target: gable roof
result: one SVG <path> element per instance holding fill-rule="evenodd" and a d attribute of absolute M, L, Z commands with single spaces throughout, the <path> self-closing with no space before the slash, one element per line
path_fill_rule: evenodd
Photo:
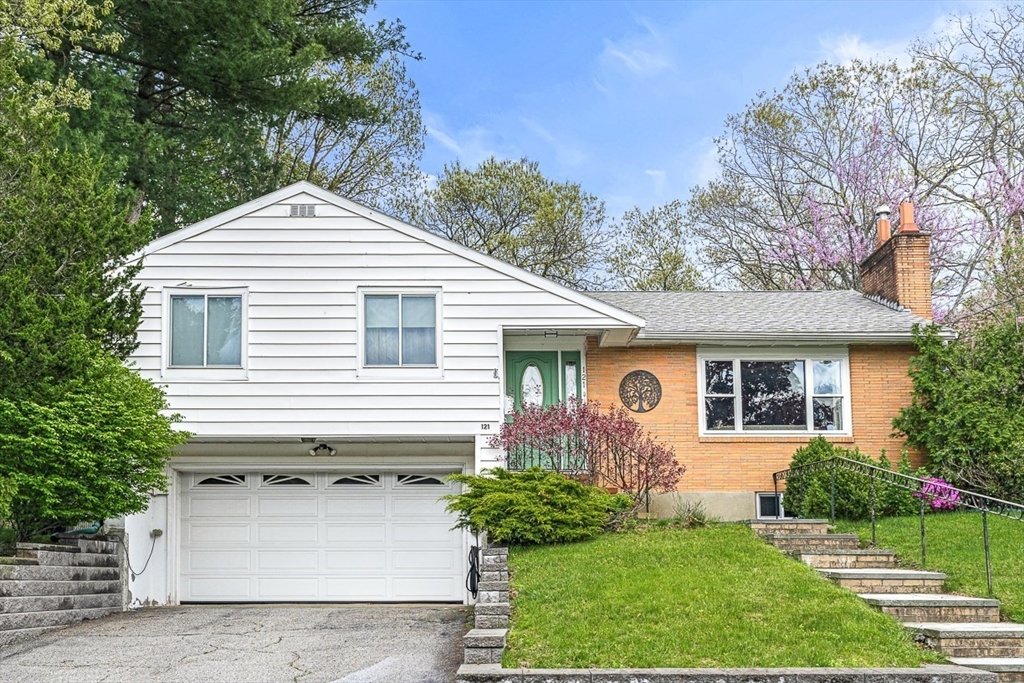
<path fill-rule="evenodd" d="M 300 181 L 154 240 L 144 248 L 132 256 L 130 260 L 137 260 L 252 213 L 300 194 L 306 194 L 421 241 L 485 267 L 563 298 L 614 320 L 622 327 L 641 328 L 646 324 L 643 318 L 626 310 L 607 303 L 456 243 L 450 240 L 354 202 L 306 181 Z"/>
<path fill-rule="evenodd" d="M 666 341 L 703 343 L 748 341 L 753 342 L 826 343 L 830 342 L 895 343 L 912 341 L 912 326 L 931 322 L 906 310 L 873 300 L 854 290 L 833 291 L 795 291 L 593 292 L 592 296 L 645 318 L 647 325 L 636 337 L 636 341 Z"/>

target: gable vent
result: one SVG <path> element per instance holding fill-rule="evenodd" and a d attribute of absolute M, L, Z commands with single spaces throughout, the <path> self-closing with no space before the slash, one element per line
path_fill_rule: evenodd
<path fill-rule="evenodd" d="M 315 216 L 315 204 L 294 204 L 290 206 L 290 217 L 311 217 Z"/>

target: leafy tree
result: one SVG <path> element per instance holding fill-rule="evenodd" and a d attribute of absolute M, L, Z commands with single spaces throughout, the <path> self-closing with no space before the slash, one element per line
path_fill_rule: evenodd
<path fill-rule="evenodd" d="M 446 165 L 434 188 L 427 188 L 421 201 L 409 206 L 407 213 L 412 222 L 456 242 L 572 288 L 583 289 L 593 288 L 600 283 L 594 272 L 602 264 L 605 235 L 605 211 L 603 202 L 574 183 L 553 181 L 542 176 L 537 163 L 526 160 L 498 160 L 492 157 L 471 170 L 457 163 Z"/>
<path fill-rule="evenodd" d="M 138 268 L 128 257 L 147 242 L 150 230 L 146 215 L 134 222 L 128 221 L 129 204 L 104 177 L 103 159 L 85 150 L 71 153 L 58 147 L 66 106 L 82 105 L 74 84 L 52 87 L 24 81 L 15 69 L 24 55 L 12 41 L 0 37 L 0 194 L 0 514 L 13 520 L 20 538 L 53 524 L 65 525 L 143 510 L 149 491 L 165 486 L 164 469 L 172 448 L 188 436 L 171 428 L 174 419 L 160 415 L 166 407 L 162 392 L 121 363 L 135 347 L 142 292 L 131 281 Z"/>
<path fill-rule="evenodd" d="M 61 395 L 45 404 L 0 398 L 0 481 L 13 485 L 9 511 L 20 538 L 27 538 L 52 525 L 70 526 L 86 521 L 145 511 L 151 491 L 166 489 L 165 465 L 174 447 L 184 442 L 187 433 L 175 431 L 170 427 L 177 419 L 160 415 L 167 406 L 162 391 L 106 353 L 98 353 L 85 373 L 62 388 Z"/>
<path fill-rule="evenodd" d="M 919 353 L 911 362 L 910 373 L 914 388 L 912 405 L 902 409 L 893 426 L 906 436 L 909 444 L 927 450 L 930 472 L 957 486 L 1024 503 L 1024 332 L 1018 318 L 1011 317 L 976 324 L 964 330 L 960 338 L 947 343 L 940 335 L 938 328 L 931 326 L 916 331 L 915 340 Z"/>
<path fill-rule="evenodd" d="M 686 468 L 678 462 L 673 449 L 657 441 L 621 406 L 602 411 L 596 402 L 570 401 L 548 406 L 528 405 L 502 426 L 500 432 L 491 439 L 491 447 L 503 449 L 507 465 L 514 470 L 521 470 L 536 465 L 575 476 L 583 476 L 590 484 L 613 488 L 629 494 L 634 502 L 634 510 L 648 503 L 653 491 L 667 492 L 675 490 Z"/>
<path fill-rule="evenodd" d="M 683 204 L 677 200 L 644 212 L 638 206 L 626 212 L 616 224 L 616 240 L 608 259 L 608 270 L 625 289 L 633 290 L 675 291 L 704 289 L 703 275 L 693 262 L 694 246 L 689 239 L 690 231 L 685 219 Z"/>
<path fill-rule="evenodd" d="M 848 67 L 824 63 L 792 78 L 780 92 L 760 94 L 742 113 L 728 118 L 724 135 L 717 139 L 721 176 L 693 192 L 686 215 L 704 244 L 708 260 L 742 287 L 757 289 L 822 288 L 859 289 L 859 263 L 875 248 L 875 206 L 913 199 L 917 204 L 917 222 L 932 234 L 933 288 L 943 307 L 952 309 L 977 285 L 978 268 L 992 247 L 988 229 L 982 229 L 977 207 L 989 204 L 988 188 L 961 186 L 968 177 L 960 170 L 971 162 L 970 151 L 963 148 L 958 138 L 959 120 L 948 112 L 937 77 L 920 64 L 906 71 L 896 66 L 855 62 Z"/>
<path fill-rule="evenodd" d="M 624 495 L 612 495 L 600 488 L 585 485 L 554 471 L 532 468 L 519 473 L 498 469 L 479 475 L 453 474 L 448 479 L 464 484 L 463 493 L 444 496 L 448 511 L 458 515 L 457 528 L 466 528 L 476 532 L 487 531 L 490 542 L 518 545 L 564 543 L 592 538 L 610 525 L 617 514 L 631 508 L 631 499 Z"/>
<path fill-rule="evenodd" d="M 268 191 L 276 176 L 265 148 L 265 129 L 287 119 L 318 120 L 338 129 L 355 120 L 373 120 L 380 114 L 362 93 L 345 90 L 342 82 L 322 75 L 343 64 L 374 63 L 385 51 L 406 49 L 400 24 L 365 25 L 363 17 L 373 1 L 262 0 L 240 3 L 117 2 L 102 4 L 81 22 L 90 30 L 64 32 L 57 41 L 32 30 L 35 3 L 12 5 L 20 11 L 8 11 L 11 29 L 37 58 L 23 70 L 52 84 L 71 79 L 90 95 L 91 107 L 72 111 L 70 143 L 77 145 L 98 143 L 121 163 L 115 168 L 136 201 L 135 217 L 145 205 L 155 209 L 161 234 Z"/>
<path fill-rule="evenodd" d="M 423 179 L 418 165 L 423 152 L 425 131 L 420 113 L 419 96 L 399 56 L 392 55 L 376 63 L 350 63 L 326 72 L 323 77 L 341 91 L 358 93 L 367 99 L 377 112 L 374 117 L 347 121 L 339 125 L 322 117 L 304 119 L 292 113 L 267 131 L 267 146 L 280 186 L 301 180 L 306 180 L 352 200 L 391 211 L 403 200 L 419 192 Z"/>
<path fill-rule="evenodd" d="M 90 152 L 63 153 L 56 142 L 61 132 L 62 119 L 54 102 L 36 99 L 32 89 L 15 73 L 16 48 L 9 42 L 0 42 L 0 91 L 8 94 L 0 99 L 0 324 L 0 396 L 40 396 L 53 387 L 83 372 L 94 360 L 96 346 L 124 361 L 137 345 L 135 334 L 141 314 L 141 291 L 131 283 L 139 265 L 127 263 L 127 257 L 147 243 L 151 227 L 145 217 L 133 224 L 127 220 L 128 202 L 119 200 L 117 188 L 104 180 L 103 160 Z"/>

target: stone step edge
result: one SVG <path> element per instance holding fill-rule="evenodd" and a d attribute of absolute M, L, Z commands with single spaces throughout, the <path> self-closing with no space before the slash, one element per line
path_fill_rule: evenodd
<path fill-rule="evenodd" d="M 850 540 L 856 540 L 859 544 L 859 537 L 857 534 L 837 533 L 809 534 L 773 534 L 769 533 L 762 536 L 766 541 L 771 542 L 775 540 L 790 541 L 819 541 L 823 539 Z"/>
<path fill-rule="evenodd" d="M 122 612 L 121 605 L 115 606 L 88 608 L 75 608 L 64 610 L 49 611 L 15 612 L 0 614 L 0 625 L 5 621 L 31 621 L 44 620 L 51 623 L 44 624 L 44 626 L 57 625 L 62 625 L 100 618 L 112 614 Z M 0 627 L 0 633 L 18 629 L 7 629 Z"/>
<path fill-rule="evenodd" d="M 946 607 L 993 607 L 997 608 L 1001 605 L 999 600 L 946 594 L 909 593 L 903 594 L 865 593 L 858 596 L 865 601 L 874 605 L 897 606 Z"/>
<path fill-rule="evenodd" d="M 782 524 L 805 525 L 819 525 L 823 524 L 832 525 L 828 519 L 816 519 L 788 518 L 784 517 L 778 519 L 774 518 L 752 519 L 743 520 L 742 523 L 750 525 L 755 524 Z"/>
<path fill-rule="evenodd" d="M 647 683 L 747 683 L 754 681 L 761 683 L 875 683 L 881 681 L 888 683 L 921 683 L 924 679 L 931 683 L 997 683 L 997 673 L 955 665 L 931 665 L 918 668 L 789 668 L 763 669 L 687 669 L 671 668 L 647 669 L 503 669 L 500 664 L 464 664 L 458 669 L 456 683 L 577 683 L 595 681 L 603 683 L 634 683 L 641 680 Z"/>
<path fill-rule="evenodd" d="M 795 553 L 803 555 L 828 556 L 832 555 L 839 556 L 870 556 L 877 555 L 891 557 L 895 557 L 895 552 L 890 550 L 857 548 L 859 549 L 846 549 L 839 548 L 835 549 L 830 549 L 819 551 L 794 551 Z"/>
<path fill-rule="evenodd" d="M 905 629 L 928 636 L 946 639 L 966 638 L 977 639 L 988 638 L 997 639 L 1018 638 L 1024 640 L 1024 624 L 1005 622 L 907 622 L 903 624 Z"/>
<path fill-rule="evenodd" d="M 0 631 L 0 646 L 6 646 L 32 639 L 42 634 L 67 627 L 67 624 L 61 624 L 50 626 L 36 627 L 17 629 L 4 631 Z"/>
<path fill-rule="evenodd" d="M 837 578 L 892 579 L 899 580 L 916 579 L 939 580 L 945 581 L 947 577 L 944 573 L 919 570 L 872 568 L 815 568 L 818 572 L 831 578 Z"/>
<path fill-rule="evenodd" d="M 950 657 L 948 659 L 956 665 L 998 673 L 999 672 L 1015 673 L 1016 672 L 1024 672 L 1024 658 L 1020 657 L 1008 658 L 972 658 Z"/>

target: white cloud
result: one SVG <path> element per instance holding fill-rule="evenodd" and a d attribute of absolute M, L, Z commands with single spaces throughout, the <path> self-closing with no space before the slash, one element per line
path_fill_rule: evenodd
<path fill-rule="evenodd" d="M 422 114 L 428 137 L 434 140 L 444 148 L 452 152 L 461 163 L 468 166 L 476 166 L 481 162 L 493 156 L 501 158 L 511 155 L 503 154 L 499 148 L 498 137 L 494 132 L 481 126 L 476 126 L 463 129 L 453 130 L 439 114 L 424 109 Z"/>
<path fill-rule="evenodd" d="M 652 179 L 655 193 L 660 196 L 663 192 L 666 180 L 666 172 L 663 170 L 656 170 L 648 169 L 643 172 Z"/>
<path fill-rule="evenodd" d="M 698 146 L 699 152 L 694 158 L 691 166 L 692 170 L 693 182 L 698 185 L 704 185 L 718 177 L 721 171 L 721 167 L 718 161 L 718 150 L 712 138 L 703 138 Z"/>
<path fill-rule="evenodd" d="M 587 154 L 565 138 L 554 135 L 546 128 L 535 121 L 522 117 L 521 122 L 526 128 L 552 148 L 559 163 L 569 166 L 579 166 L 587 160 Z"/>
<path fill-rule="evenodd" d="M 895 41 L 866 41 L 860 35 L 850 34 L 843 34 L 836 36 L 830 35 L 819 37 L 819 45 L 824 59 L 835 64 L 847 65 L 856 60 L 863 61 L 875 60 L 888 61 L 895 60 L 902 65 L 906 64 L 909 60 L 907 49 L 910 44 L 909 40 Z"/>
<path fill-rule="evenodd" d="M 623 36 L 617 40 L 605 39 L 603 51 L 599 57 L 601 65 L 611 70 L 620 72 L 624 69 L 637 77 L 647 77 L 673 68 L 674 64 L 672 45 L 655 26 L 645 19 L 641 18 L 636 21 L 643 30 Z"/>

